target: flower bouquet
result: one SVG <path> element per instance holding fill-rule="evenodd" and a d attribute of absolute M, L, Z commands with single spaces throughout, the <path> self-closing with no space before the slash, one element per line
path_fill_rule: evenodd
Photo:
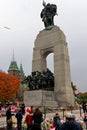
<path fill-rule="evenodd" d="M 50 120 L 44 120 L 41 124 L 42 130 L 54 130 L 53 122 L 52 119 L 48 119 Z"/>
<path fill-rule="evenodd" d="M 16 130 L 17 126 L 17 119 L 15 118 L 12 119 L 13 124 L 13 128 L 15 128 Z M 24 119 L 23 117 L 22 124 L 22 128 L 28 129 L 27 128 L 27 126 L 25 122 L 24 123 Z"/>

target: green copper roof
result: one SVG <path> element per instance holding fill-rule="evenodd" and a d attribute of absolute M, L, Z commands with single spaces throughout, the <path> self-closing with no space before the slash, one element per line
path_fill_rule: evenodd
<path fill-rule="evenodd" d="M 20 65 L 20 71 L 23 75 L 24 73 L 23 68 L 21 63 Z"/>
<path fill-rule="evenodd" d="M 16 61 L 11 61 L 11 63 L 9 67 L 8 71 L 19 70 L 17 65 Z"/>

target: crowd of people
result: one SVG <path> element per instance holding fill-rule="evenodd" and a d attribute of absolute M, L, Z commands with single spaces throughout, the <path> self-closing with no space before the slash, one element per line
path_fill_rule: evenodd
<path fill-rule="evenodd" d="M 6 114 L 7 130 L 14 130 L 12 126 L 12 116 L 16 116 L 15 117 L 17 120 L 17 130 L 22 130 L 22 120 L 24 115 L 25 115 L 25 119 L 24 122 L 27 126 L 27 130 L 42 130 L 41 125 L 41 124 L 43 121 L 43 115 L 40 109 L 39 108 L 35 108 L 33 111 L 33 107 L 27 108 L 26 113 L 25 112 L 25 106 L 23 103 L 20 108 L 19 107 L 16 113 L 17 114 L 12 114 L 11 111 L 11 109 L 9 105 L 6 112 Z M 53 125 L 55 129 L 56 130 L 83 130 L 83 129 L 79 122 L 76 121 L 76 117 L 75 115 L 71 113 L 67 113 L 65 116 L 65 122 L 62 123 L 61 120 L 61 118 L 58 112 L 57 111 L 53 118 L 52 121 L 53 119 Z M 87 112 L 86 113 L 85 111 L 83 120 L 84 122 L 87 130 Z"/>
<path fill-rule="evenodd" d="M 36 128 L 37 126 L 38 128 L 38 130 L 42 129 L 41 128 L 41 124 L 43 120 L 43 116 L 42 113 L 39 108 L 36 108 L 33 112 L 33 107 L 28 108 L 25 114 L 25 107 L 23 103 L 22 107 L 19 107 L 16 113 L 17 114 L 12 114 L 11 111 L 11 109 L 9 105 L 6 112 L 6 118 L 7 126 L 7 130 L 14 130 L 14 128 L 12 126 L 12 116 L 16 116 L 15 117 L 17 120 L 17 130 L 22 130 L 22 120 L 24 115 L 25 115 L 25 119 L 24 122 L 25 122 L 27 126 L 27 130 L 32 130 Z"/>
<path fill-rule="evenodd" d="M 66 122 L 62 123 L 60 117 L 58 113 L 57 112 L 53 119 L 53 125 L 55 126 L 55 130 L 83 130 L 84 129 L 79 122 L 76 121 L 76 116 L 75 115 L 71 113 L 67 113 L 65 116 L 65 121 Z M 87 111 L 84 115 L 83 120 L 85 125 L 85 129 L 87 130 Z"/>

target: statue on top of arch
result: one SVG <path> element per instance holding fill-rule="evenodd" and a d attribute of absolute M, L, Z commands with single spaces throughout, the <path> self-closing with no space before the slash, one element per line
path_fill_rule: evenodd
<path fill-rule="evenodd" d="M 51 3 L 46 4 L 44 0 L 43 3 L 44 9 L 42 9 L 40 16 L 41 17 L 43 22 L 44 22 L 45 29 L 48 30 L 52 29 L 54 25 L 54 16 L 57 15 L 57 6 L 54 4 L 49 4 Z"/>

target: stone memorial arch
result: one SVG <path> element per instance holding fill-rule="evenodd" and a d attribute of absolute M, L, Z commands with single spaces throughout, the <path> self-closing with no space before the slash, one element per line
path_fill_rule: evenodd
<path fill-rule="evenodd" d="M 47 69 L 47 63 L 46 59 L 47 57 L 50 53 L 54 53 L 54 76 L 55 82 L 54 91 L 55 99 L 58 103 L 59 106 L 64 106 L 62 107 L 70 106 L 68 105 L 74 106 L 74 97 L 73 92 L 71 86 L 70 66 L 70 64 L 68 50 L 66 39 L 66 38 L 63 32 L 58 26 L 54 26 L 51 30 L 44 30 L 40 31 L 36 38 L 34 45 L 33 52 L 32 69 L 32 71 L 38 71 L 42 72 L 42 71 Z"/>

